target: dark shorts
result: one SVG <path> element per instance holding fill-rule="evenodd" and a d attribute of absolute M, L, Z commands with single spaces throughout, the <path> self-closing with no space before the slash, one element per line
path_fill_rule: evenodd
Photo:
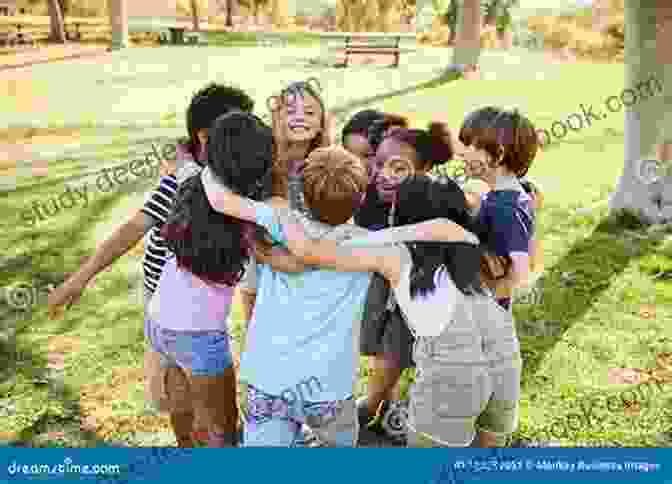
<path fill-rule="evenodd" d="M 374 274 L 368 290 L 362 322 L 360 337 L 360 353 L 365 356 L 382 355 L 383 353 L 395 355 L 399 360 L 401 369 L 411 368 L 415 366 L 412 356 L 413 352 L 414 338 L 398 308 L 393 311 L 387 311 L 387 305 L 390 289 L 386 280 L 378 274 Z"/>

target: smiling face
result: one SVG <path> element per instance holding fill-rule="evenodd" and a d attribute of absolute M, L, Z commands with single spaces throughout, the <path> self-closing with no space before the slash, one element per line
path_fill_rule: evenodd
<path fill-rule="evenodd" d="M 415 149 L 407 143 L 401 142 L 393 138 L 386 138 L 379 146 L 372 164 L 372 175 L 379 195 L 384 202 L 389 203 L 393 203 L 395 199 L 398 187 L 404 180 L 418 171 L 416 168 L 419 163 Z"/>
<path fill-rule="evenodd" d="M 303 90 L 301 93 L 291 92 L 286 95 L 284 107 L 286 111 L 286 117 L 288 125 L 288 137 L 290 142 L 308 142 L 313 140 L 322 132 L 323 128 L 322 124 L 323 114 L 319 101 Z"/>

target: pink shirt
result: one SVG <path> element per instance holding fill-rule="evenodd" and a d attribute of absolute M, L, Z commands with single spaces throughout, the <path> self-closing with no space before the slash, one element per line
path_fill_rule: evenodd
<path fill-rule="evenodd" d="M 157 290 L 150 302 L 149 309 L 149 316 L 160 327 L 177 331 L 226 331 L 228 318 L 233 296 L 233 287 L 222 284 L 208 284 L 188 271 L 177 267 L 177 260 L 173 257 L 166 262 Z"/>

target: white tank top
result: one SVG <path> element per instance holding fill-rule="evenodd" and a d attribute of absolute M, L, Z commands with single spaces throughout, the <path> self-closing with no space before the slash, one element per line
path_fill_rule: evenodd
<path fill-rule="evenodd" d="M 459 299 L 465 297 L 455 285 L 447 271 L 438 270 L 434 275 L 435 290 L 423 295 L 418 294 L 415 298 L 411 298 L 410 288 L 411 278 L 411 272 L 413 265 L 410 252 L 405 245 L 400 243 L 402 262 L 399 284 L 393 288 L 396 300 L 409 327 L 414 336 L 429 337 L 436 337 L 440 335 L 448 324 L 452 321 Z"/>

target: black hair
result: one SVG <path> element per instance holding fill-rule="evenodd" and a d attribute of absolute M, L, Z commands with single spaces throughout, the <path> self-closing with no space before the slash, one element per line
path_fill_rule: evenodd
<path fill-rule="evenodd" d="M 458 136 L 459 141 L 466 146 L 470 146 L 472 143 L 475 135 L 482 130 L 490 126 L 494 119 L 502 112 L 501 108 L 494 106 L 486 106 L 473 111 L 465 116 L 464 120 L 460 129 Z"/>
<path fill-rule="evenodd" d="M 209 203 L 199 174 L 181 183 L 173 209 L 161 232 L 169 248 L 175 255 L 179 267 L 184 268 L 208 283 L 236 285 L 242 276 L 251 250 L 255 225 L 247 223 L 215 211 Z M 207 147 L 209 168 L 219 181 L 242 196 L 258 200 L 264 198 L 270 191 L 270 173 L 273 157 L 273 139 L 271 129 L 252 113 L 232 112 L 216 119 L 209 131 Z"/>
<path fill-rule="evenodd" d="M 186 123 L 188 135 L 188 139 L 182 140 L 196 162 L 198 162 L 200 144 L 197 134 L 199 130 L 209 129 L 215 119 L 219 116 L 234 110 L 246 112 L 252 112 L 254 108 L 254 100 L 244 91 L 236 87 L 214 83 L 210 83 L 194 93 L 186 112 Z"/>
<path fill-rule="evenodd" d="M 346 136 L 353 134 L 358 134 L 368 138 L 370 127 L 377 121 L 384 119 L 384 113 L 376 110 L 362 110 L 353 115 L 346 123 L 342 130 L 342 143 L 345 144 Z"/>
<path fill-rule="evenodd" d="M 367 188 L 366 196 L 364 202 L 358 211 L 354 214 L 354 221 L 358 226 L 369 229 L 376 229 L 387 225 L 389 213 L 391 209 L 390 205 L 381 199 L 375 184 L 370 182 Z"/>
<path fill-rule="evenodd" d="M 382 119 L 374 120 L 368 130 L 368 142 L 374 154 L 388 132 L 388 129 L 394 126 L 401 128 L 408 128 L 408 121 L 405 117 L 398 115 L 385 113 Z"/>
<path fill-rule="evenodd" d="M 398 128 L 387 133 L 380 143 L 385 139 L 392 138 L 409 145 L 414 148 L 417 155 L 417 161 L 422 166 L 416 166 L 416 170 L 429 166 L 429 169 L 448 161 L 452 160 L 454 153 L 454 148 L 450 131 L 445 123 L 439 122 L 430 122 L 426 130 L 418 129 Z"/>
<path fill-rule="evenodd" d="M 483 250 L 480 246 L 467 243 L 414 242 L 406 244 L 411 254 L 413 263 L 410 289 L 412 298 L 434 291 L 436 271 L 446 270 L 457 287 L 464 294 L 483 293 L 480 273 Z M 459 186 L 453 181 L 440 182 L 423 175 L 409 177 L 399 187 L 397 206 L 395 210 L 395 226 L 413 224 L 437 218 L 447 218 L 473 232 L 477 231 L 469 215 L 465 195 Z"/>

